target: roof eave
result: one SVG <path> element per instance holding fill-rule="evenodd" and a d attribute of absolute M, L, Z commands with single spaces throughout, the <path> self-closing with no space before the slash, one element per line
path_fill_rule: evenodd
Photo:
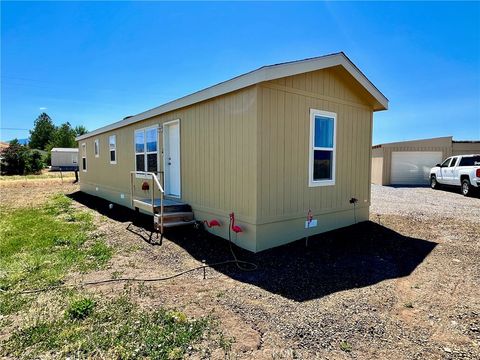
<path fill-rule="evenodd" d="M 343 52 L 341 52 L 320 57 L 262 67 L 258 69 L 191 94 L 172 101 L 133 116 L 95 130 L 89 133 L 76 137 L 76 141 L 80 141 L 87 138 L 141 121 L 152 117 L 197 103 L 266 81 L 274 80 L 280 78 L 323 69 L 341 65 L 372 95 L 375 100 L 373 107 L 373 111 L 388 110 L 388 100 L 349 59 Z"/>

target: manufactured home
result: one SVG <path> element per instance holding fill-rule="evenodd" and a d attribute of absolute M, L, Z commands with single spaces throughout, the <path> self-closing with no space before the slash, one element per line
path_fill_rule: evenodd
<path fill-rule="evenodd" d="M 69 171 L 73 171 L 78 170 L 78 156 L 79 148 L 51 148 L 51 170 Z"/>
<path fill-rule="evenodd" d="M 430 180 L 430 169 L 448 157 L 454 155 L 460 155 L 480 153 L 480 141 L 457 141 L 453 140 L 452 136 L 398 142 L 375 145 L 372 149 L 372 183 L 380 185 L 428 185 Z"/>
<path fill-rule="evenodd" d="M 230 213 L 234 212 L 236 223 L 241 230 L 234 239 L 237 245 L 254 252 L 274 247 L 308 236 L 367 220 L 369 216 L 372 132 L 373 112 L 388 109 L 388 100 L 343 53 L 266 66 L 77 137 L 80 155 L 80 187 L 82 191 L 134 209 L 151 213 L 161 229 L 197 221 L 217 220 L 221 224 L 207 230 L 228 240 Z"/>

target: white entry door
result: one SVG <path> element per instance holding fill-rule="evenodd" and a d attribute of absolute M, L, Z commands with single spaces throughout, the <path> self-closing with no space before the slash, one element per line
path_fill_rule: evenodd
<path fill-rule="evenodd" d="M 165 194 L 171 196 L 180 197 L 181 193 L 180 150 L 180 120 L 176 120 L 170 122 L 164 123 L 163 128 L 164 156 L 164 165 L 165 187 Z"/>
<path fill-rule="evenodd" d="M 393 185 L 425 185 L 429 183 L 429 179 L 430 169 L 442 160 L 442 152 L 418 151 L 400 151 L 396 152 L 392 152 L 391 167 L 391 179 L 390 183 Z"/>

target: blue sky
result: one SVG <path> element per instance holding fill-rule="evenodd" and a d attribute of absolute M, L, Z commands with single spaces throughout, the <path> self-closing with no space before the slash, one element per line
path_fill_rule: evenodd
<path fill-rule="evenodd" d="M 47 2 L 41 3 L 1 2 L 1 128 L 31 128 L 40 111 L 46 111 L 57 124 L 68 121 L 73 125 L 83 124 L 91 130 L 264 65 L 343 51 L 390 100 L 390 109 L 374 115 L 374 143 L 420 138 L 452 135 L 457 139 L 480 139 L 480 3 L 194 3 L 124 2 L 99 3 L 91 2 Z M 29 137 L 27 131 L 1 129 L 0 138 L 4 140 Z"/>

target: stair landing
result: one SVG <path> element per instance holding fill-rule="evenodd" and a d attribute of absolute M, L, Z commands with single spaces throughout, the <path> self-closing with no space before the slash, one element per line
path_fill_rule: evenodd
<path fill-rule="evenodd" d="M 164 209 L 164 213 L 171 212 L 191 212 L 191 207 L 186 203 L 178 200 L 170 199 L 164 199 L 163 201 Z M 133 203 L 135 207 L 141 209 L 150 213 L 152 213 L 152 198 L 148 199 L 134 199 Z M 157 198 L 153 200 L 154 210 L 155 213 L 159 213 L 161 208 L 161 199 Z"/>

